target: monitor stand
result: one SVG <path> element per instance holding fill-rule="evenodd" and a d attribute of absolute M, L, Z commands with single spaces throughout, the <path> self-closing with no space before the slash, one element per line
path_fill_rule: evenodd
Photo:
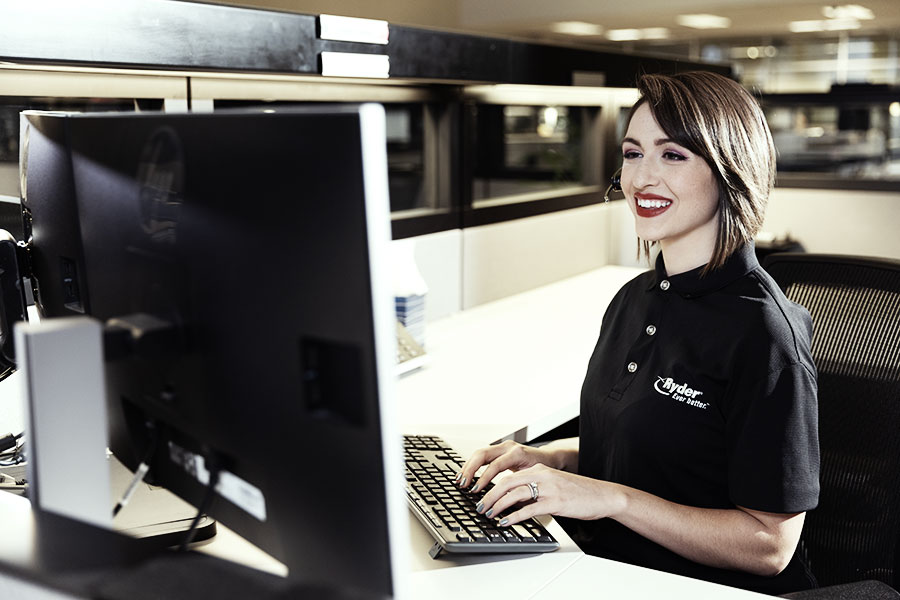
<path fill-rule="evenodd" d="M 102 325 L 88 316 L 44 320 L 38 323 L 16 323 L 15 328 L 18 367 L 22 372 L 22 391 L 28 458 L 26 466 L 27 493 L 34 508 L 123 533 L 141 540 L 149 547 L 181 546 L 198 511 L 166 489 L 140 483 L 126 506 L 113 518 L 111 510 L 131 483 L 132 473 L 106 451 L 107 421 L 103 374 Z M 202 515 L 193 538 L 195 543 L 216 535 L 216 522 Z M 77 434 L 73 434 L 73 424 L 77 424 Z"/>
<path fill-rule="evenodd" d="M 159 549 L 180 546 L 187 535 L 189 528 L 197 513 L 197 509 L 165 488 L 142 482 L 137 487 L 129 501 L 113 519 L 113 530 L 134 537 L 149 545 Z M 130 483 L 133 475 L 130 470 L 114 457 L 110 456 L 111 507 L 117 502 Z M 202 515 L 193 538 L 193 543 L 209 540 L 216 534 L 216 521 L 208 516 Z"/>
<path fill-rule="evenodd" d="M 110 528 L 112 512 L 107 505 L 110 487 L 108 468 L 104 460 L 107 443 L 107 417 L 104 387 L 102 330 L 100 322 L 84 317 L 45 320 L 39 323 L 17 322 L 14 327 L 17 366 L 23 377 L 22 394 L 25 419 L 28 495 L 35 509 L 60 515 L 99 527 Z"/>

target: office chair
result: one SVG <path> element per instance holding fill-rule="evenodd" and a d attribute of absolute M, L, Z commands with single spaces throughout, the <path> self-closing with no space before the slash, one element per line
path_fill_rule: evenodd
<path fill-rule="evenodd" d="M 814 327 L 812 354 L 818 370 L 819 423 L 821 456 L 821 489 L 819 506 L 807 514 L 800 547 L 821 586 L 831 586 L 852 596 L 850 583 L 872 580 L 896 587 L 900 580 L 900 418 L 900 260 L 842 256 L 788 253 L 768 255 L 763 265 L 791 300 L 804 306 L 811 314 Z"/>

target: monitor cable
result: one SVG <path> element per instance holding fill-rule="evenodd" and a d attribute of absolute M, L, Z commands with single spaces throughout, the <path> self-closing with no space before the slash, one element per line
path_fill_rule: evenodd
<path fill-rule="evenodd" d="M 116 504 L 112 512 L 113 518 L 127 505 L 139 485 L 145 478 L 150 468 L 150 463 L 156 449 L 158 436 L 156 427 L 153 422 L 147 422 L 146 425 L 150 433 L 150 438 L 147 447 L 130 483 L 121 498 Z"/>
<path fill-rule="evenodd" d="M 187 531 L 184 539 L 178 549 L 178 552 L 184 552 L 193 541 L 198 531 L 198 527 L 201 520 L 208 512 L 216 493 L 216 486 L 218 485 L 221 469 L 220 462 L 216 460 L 215 456 L 211 456 L 209 462 L 209 479 L 206 485 L 206 491 L 196 514 Z"/>
<path fill-rule="evenodd" d="M 19 440 L 23 437 L 24 433 L 15 434 L 9 433 L 0 438 L 0 453 L 4 453 L 9 450 L 18 446 Z"/>
<path fill-rule="evenodd" d="M 0 466 L 10 467 L 20 464 L 25 461 L 22 451 L 24 447 L 24 433 L 15 434 L 10 433 L 0 437 Z"/>

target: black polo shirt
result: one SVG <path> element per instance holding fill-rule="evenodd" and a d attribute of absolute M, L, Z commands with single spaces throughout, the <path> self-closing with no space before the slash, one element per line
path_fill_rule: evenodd
<path fill-rule="evenodd" d="M 702 277 L 699 269 L 668 277 L 661 254 L 654 269 L 625 284 L 607 309 L 598 341 L 588 367 L 581 398 L 579 473 L 643 490 L 670 501 L 695 507 L 724 508 L 744 507 L 773 513 L 798 513 L 817 506 L 819 457 L 817 426 L 816 371 L 809 351 L 813 326 L 807 310 L 789 301 L 759 264 L 752 245 L 746 245 L 734 253 L 723 267 Z M 588 552 L 634 564 L 759 591 L 778 593 L 811 587 L 812 583 L 797 556 L 781 575 L 770 578 L 703 566 L 678 556 L 609 519 L 575 523 L 574 539 Z"/>

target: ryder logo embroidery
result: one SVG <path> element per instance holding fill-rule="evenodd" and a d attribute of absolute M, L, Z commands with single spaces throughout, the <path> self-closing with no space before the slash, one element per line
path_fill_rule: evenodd
<path fill-rule="evenodd" d="M 668 377 L 657 376 L 657 380 L 654 384 L 654 389 L 662 395 L 669 396 L 678 401 L 705 410 L 710 404 L 696 399 L 704 393 L 698 390 L 694 390 L 685 383 L 681 384 L 675 382 L 672 378 Z"/>

